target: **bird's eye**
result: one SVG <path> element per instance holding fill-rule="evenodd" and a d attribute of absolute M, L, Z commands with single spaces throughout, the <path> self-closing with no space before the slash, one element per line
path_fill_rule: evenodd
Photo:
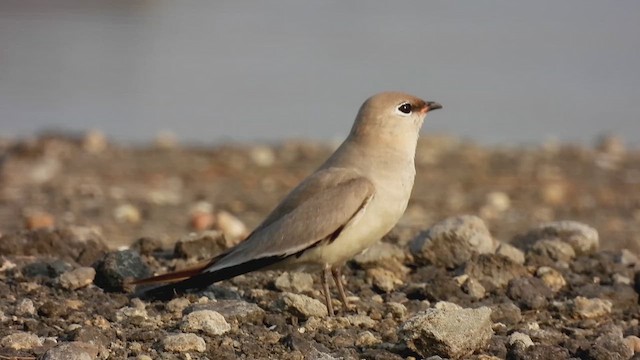
<path fill-rule="evenodd" d="M 398 107 L 398 110 L 403 113 L 406 114 L 410 114 L 412 110 L 412 108 L 411 104 L 407 103 L 404 103 Z"/>

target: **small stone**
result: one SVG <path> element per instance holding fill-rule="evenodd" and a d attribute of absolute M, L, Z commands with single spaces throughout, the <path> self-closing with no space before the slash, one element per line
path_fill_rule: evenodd
<path fill-rule="evenodd" d="M 529 336 L 523 333 L 517 332 L 515 332 L 510 335 L 509 336 L 508 340 L 508 344 L 513 347 L 516 346 L 520 346 L 525 348 L 535 345 Z"/>
<path fill-rule="evenodd" d="M 248 236 L 249 232 L 245 224 L 239 219 L 237 217 L 226 211 L 220 210 L 215 215 L 215 220 L 213 228 L 221 231 L 227 239 L 229 239 L 231 246 L 236 244 Z"/>
<path fill-rule="evenodd" d="M 196 231 L 200 232 L 211 228 L 215 223 L 215 217 L 212 213 L 204 212 L 195 212 L 191 214 L 190 223 L 191 227 Z"/>
<path fill-rule="evenodd" d="M 290 293 L 283 293 L 280 302 L 280 307 L 296 316 L 303 318 L 308 318 L 313 316 L 318 317 L 325 317 L 328 315 L 328 311 L 325 305 L 321 302 L 308 296 Z"/>
<path fill-rule="evenodd" d="M 418 313 L 402 324 L 399 333 L 400 338 L 406 343 L 408 347 L 425 357 L 435 354 L 440 356 L 458 359 L 470 354 L 487 344 L 493 334 L 490 308 L 482 307 L 475 309 L 463 309 L 452 306 L 442 306 L 441 309 L 428 309 Z"/>
<path fill-rule="evenodd" d="M 201 331 L 208 335 L 214 336 L 223 334 L 229 331 L 231 327 L 220 313 L 209 310 L 201 310 L 192 312 L 184 316 L 180 327 L 182 331 L 191 332 L 196 332 Z"/>
<path fill-rule="evenodd" d="M 640 263 L 638 256 L 634 253 L 626 249 L 622 249 L 617 257 L 617 262 L 625 266 L 634 266 Z"/>
<path fill-rule="evenodd" d="M 523 265 L 518 264 L 503 256 L 492 254 L 482 254 L 475 257 L 471 260 L 467 262 L 464 268 L 464 273 L 471 277 L 480 281 L 483 286 L 489 291 L 495 288 L 504 288 L 512 279 L 529 276 L 529 273 Z"/>
<path fill-rule="evenodd" d="M 219 300 L 219 301 L 200 304 L 194 304 L 188 307 L 184 311 L 184 313 L 188 313 L 200 310 L 211 310 L 219 313 L 224 316 L 227 322 L 261 324 L 265 316 L 265 311 L 257 305 L 255 304 L 240 300 Z"/>
<path fill-rule="evenodd" d="M 625 345 L 626 344 L 634 353 L 640 353 L 640 338 L 636 336 L 631 335 L 624 338 Z"/>
<path fill-rule="evenodd" d="M 187 352 L 191 351 L 202 352 L 206 351 L 206 344 L 204 339 L 194 334 L 190 333 L 184 334 L 183 333 L 179 334 L 169 335 L 162 340 L 163 346 L 166 351 L 179 352 Z"/>
<path fill-rule="evenodd" d="M 355 342 L 355 345 L 361 348 L 370 347 L 371 347 L 379 344 L 383 342 L 374 335 L 374 334 L 369 331 L 365 331 L 358 334 L 358 335 Z"/>
<path fill-rule="evenodd" d="M 399 278 L 392 272 L 388 270 L 381 268 L 371 268 L 366 271 L 367 276 L 370 280 L 374 287 L 383 292 L 388 293 L 392 292 L 394 290 L 399 286 L 403 284 L 403 281 Z"/>
<path fill-rule="evenodd" d="M 60 285 L 64 288 L 70 290 L 75 290 L 92 284 L 95 277 L 96 273 L 95 269 L 91 267 L 81 267 L 71 271 L 63 273 L 59 278 Z"/>
<path fill-rule="evenodd" d="M 389 302 L 385 304 L 387 309 L 386 313 L 392 314 L 395 319 L 397 319 L 401 320 L 405 318 L 407 314 L 408 311 L 406 306 L 401 303 L 393 302 Z"/>
<path fill-rule="evenodd" d="M 522 321 L 522 316 L 520 308 L 511 302 L 506 302 L 493 305 L 492 308 L 491 320 L 495 323 L 502 323 L 506 325 L 516 325 Z"/>
<path fill-rule="evenodd" d="M 473 254 L 493 253 L 496 249 L 496 244 L 481 218 L 474 216 L 465 215 L 456 217 L 448 218 L 436 224 L 426 231 L 419 234 L 410 244 L 411 252 L 420 262 L 451 268 L 461 265 L 468 261 Z"/>
<path fill-rule="evenodd" d="M 54 217 L 50 214 L 46 212 L 36 212 L 26 215 L 25 220 L 25 227 L 30 230 L 41 229 L 52 229 L 55 225 L 55 221 Z"/>
<path fill-rule="evenodd" d="M 539 241 L 544 240 L 559 240 L 567 243 L 571 245 L 576 255 L 586 255 L 591 254 L 597 251 L 599 247 L 599 238 L 597 230 L 585 224 L 573 221 L 560 221 L 556 222 L 551 222 L 543 224 L 537 227 L 525 234 L 517 237 L 514 241 L 518 244 L 523 246 L 529 248 Z"/>
<path fill-rule="evenodd" d="M 264 146 L 256 146 L 250 149 L 250 157 L 253 163 L 261 167 L 269 167 L 273 165 L 276 159 L 275 152 L 270 147 Z"/>
<path fill-rule="evenodd" d="M 107 291 L 122 291 L 125 286 L 125 281 L 129 279 L 136 279 L 145 278 L 151 276 L 151 272 L 138 253 L 131 250 L 124 250 L 122 251 L 116 251 L 108 253 L 99 261 L 93 266 L 96 270 L 94 282 L 99 287 Z"/>
<path fill-rule="evenodd" d="M 3 337 L 0 341 L 0 346 L 13 349 L 14 350 L 28 350 L 39 347 L 43 345 L 43 340 L 34 334 L 23 332 L 17 332 Z"/>
<path fill-rule="evenodd" d="M 157 238 L 153 237 L 143 237 L 138 239 L 130 246 L 130 250 L 135 251 L 142 255 L 150 255 L 157 251 L 162 250 L 162 245 L 161 241 Z"/>
<path fill-rule="evenodd" d="M 553 239 L 545 239 L 537 242 L 532 246 L 531 251 L 533 253 L 543 257 L 548 258 L 554 261 L 569 262 L 574 258 L 575 258 L 576 254 L 572 246 L 565 242 L 559 240 Z"/>
<path fill-rule="evenodd" d="M 584 318 L 591 319 L 596 318 L 610 314 L 612 310 L 612 305 L 611 301 L 597 298 L 589 299 L 581 296 L 577 296 L 573 301 L 573 309 L 575 314 Z"/>
<path fill-rule="evenodd" d="M 15 314 L 19 316 L 27 316 L 36 314 L 36 309 L 32 300 L 27 298 L 20 300 L 17 304 L 15 310 Z"/>
<path fill-rule="evenodd" d="M 174 256 L 182 258 L 211 258 L 221 253 L 232 246 L 221 231 L 209 230 L 198 234 L 194 233 L 181 237 L 176 243 L 174 250 Z"/>
<path fill-rule="evenodd" d="M 73 341 L 75 342 L 61 343 L 50 349 L 42 356 L 41 360 L 92 360 L 97 358 L 101 351 L 98 346 L 88 343 Z"/>
<path fill-rule="evenodd" d="M 301 272 L 283 272 L 275 281 L 274 286 L 279 290 L 285 292 L 291 292 L 298 293 L 309 292 L 313 290 L 313 278 L 310 274 Z"/>
<path fill-rule="evenodd" d="M 634 353 L 633 349 L 630 348 L 627 341 L 623 337 L 623 332 L 621 328 L 611 324 L 601 326 L 600 336 L 593 341 L 587 351 L 585 358 L 594 359 L 628 359 L 632 357 Z"/>
<path fill-rule="evenodd" d="M 167 304 L 166 302 L 165 308 L 166 310 L 175 313 L 181 313 L 191 304 L 189 300 L 185 297 L 180 297 L 170 300 Z"/>
<path fill-rule="evenodd" d="M 142 218 L 140 210 L 132 204 L 124 204 L 114 208 L 113 215 L 116 220 L 120 222 L 125 222 L 133 224 L 140 222 L 141 218 Z"/>
<path fill-rule="evenodd" d="M 560 272 L 552 268 L 543 266 L 539 268 L 536 272 L 536 276 L 542 280 L 546 286 L 554 292 L 558 292 L 561 289 L 566 285 L 566 281 Z"/>
<path fill-rule="evenodd" d="M 354 257 L 353 261 L 364 269 L 380 267 L 387 263 L 393 259 L 399 260 L 401 262 L 405 260 L 407 256 L 404 250 L 400 246 L 386 242 L 378 242 Z"/>
<path fill-rule="evenodd" d="M 630 278 L 626 276 L 622 275 L 618 273 L 616 273 L 612 275 L 612 279 L 615 284 L 631 285 L 632 282 Z"/>
<path fill-rule="evenodd" d="M 485 297 L 486 291 L 481 283 L 470 277 L 463 283 L 462 287 L 463 291 L 475 299 L 481 299 Z"/>
<path fill-rule="evenodd" d="M 507 296 L 516 302 L 521 307 L 528 309 L 540 309 L 548 305 L 548 299 L 552 298 L 553 294 L 551 290 L 545 285 L 543 281 L 537 278 L 526 277 L 524 278 L 516 278 L 511 280 L 507 288 Z"/>
<path fill-rule="evenodd" d="M 523 251 L 509 244 L 505 243 L 500 243 L 495 254 L 504 256 L 508 258 L 515 263 L 521 265 L 525 263 L 525 255 Z"/>
<path fill-rule="evenodd" d="M 98 154 L 102 152 L 106 149 L 107 145 L 107 140 L 104 134 L 101 131 L 93 129 L 95 130 L 89 130 L 84 136 L 82 140 L 82 147 L 86 152 L 94 154 Z"/>

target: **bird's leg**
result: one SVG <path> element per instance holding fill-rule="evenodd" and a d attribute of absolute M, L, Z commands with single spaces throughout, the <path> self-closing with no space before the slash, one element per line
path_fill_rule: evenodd
<path fill-rule="evenodd" d="M 338 289 L 340 298 L 343 304 L 343 307 L 345 311 L 351 310 L 350 309 L 349 305 L 344 288 L 342 277 L 342 266 L 337 266 L 332 268 L 332 274 L 333 276 Z"/>
<path fill-rule="evenodd" d="M 326 264 L 323 271 L 322 282 L 325 298 L 326 305 L 328 312 L 329 316 L 335 316 L 332 304 L 332 301 L 329 288 L 329 283 L 331 275 L 331 267 L 327 264 Z"/>

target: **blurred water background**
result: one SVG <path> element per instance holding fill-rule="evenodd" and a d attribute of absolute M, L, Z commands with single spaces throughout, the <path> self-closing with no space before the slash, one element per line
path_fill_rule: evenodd
<path fill-rule="evenodd" d="M 362 100 L 380 90 L 403 90 L 443 104 L 445 109 L 431 115 L 422 131 L 450 134 L 489 144 L 535 144 L 553 138 L 565 141 L 590 142 L 601 133 L 618 133 L 632 146 L 640 145 L 640 2 L 633 0 L 610 2 L 594 0 L 487 1 L 477 2 L 431 1 L 201 1 L 136 0 L 106 1 L 76 0 L 1 0 L 0 5 L 0 137 L 30 136 L 46 129 L 86 130 L 99 129 L 122 143 L 148 141 L 164 130 L 172 131 L 180 141 L 209 144 L 233 141 L 276 141 L 283 138 L 336 139 L 345 135 Z"/>

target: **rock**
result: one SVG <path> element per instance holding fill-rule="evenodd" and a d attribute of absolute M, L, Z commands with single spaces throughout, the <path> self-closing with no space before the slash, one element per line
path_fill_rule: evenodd
<path fill-rule="evenodd" d="M 517 264 L 523 265 L 525 262 L 525 255 L 523 251 L 509 244 L 505 243 L 500 243 L 495 254 L 504 256 L 508 258 L 512 261 Z"/>
<path fill-rule="evenodd" d="M 556 261 L 569 262 L 575 258 L 576 254 L 572 246 L 569 244 L 560 240 L 554 239 L 544 239 L 534 243 L 530 251 L 536 255 Z"/>
<path fill-rule="evenodd" d="M 525 348 L 535 345 L 529 336 L 523 333 L 517 332 L 515 332 L 508 336 L 508 344 L 512 347 L 518 346 L 521 347 Z"/>
<path fill-rule="evenodd" d="M 20 300 L 16 305 L 15 310 L 15 314 L 19 316 L 26 316 L 35 315 L 36 313 L 36 309 L 32 300 L 27 298 Z"/>
<path fill-rule="evenodd" d="M 558 292 L 560 290 L 566 285 L 566 281 L 560 272 L 552 268 L 543 266 L 543 267 L 538 268 L 536 272 L 536 276 L 541 279 L 546 286 L 554 292 Z"/>
<path fill-rule="evenodd" d="M 504 288 L 512 279 L 526 276 L 530 276 L 527 270 L 524 266 L 515 263 L 503 256 L 492 254 L 482 254 L 475 257 L 470 261 L 467 262 L 464 268 L 464 273 L 478 280 L 487 290 L 491 291 L 496 288 Z"/>
<path fill-rule="evenodd" d="M 622 330 L 618 327 L 614 325 L 605 325 L 601 332 L 601 335 L 586 349 L 585 354 L 580 354 L 582 358 L 597 359 L 628 359 L 632 357 L 634 353 L 633 351 L 624 340 Z"/>
<path fill-rule="evenodd" d="M 575 314 L 582 317 L 587 319 L 596 318 L 610 314 L 612 310 L 612 305 L 611 301 L 597 298 L 589 299 L 581 296 L 577 296 L 573 301 L 573 310 Z"/>
<path fill-rule="evenodd" d="M 448 218 L 436 224 L 426 231 L 421 233 L 411 242 L 410 247 L 411 252 L 419 262 L 441 266 L 448 268 L 453 268 L 462 264 L 469 260 L 473 254 L 493 253 L 496 248 L 495 243 L 483 221 L 479 218 L 475 216 L 464 215 L 456 217 Z"/>
<path fill-rule="evenodd" d="M 481 299 L 485 297 L 486 291 L 484 287 L 476 280 L 470 277 L 463 283 L 462 287 L 463 291 L 468 294 L 475 299 Z"/>
<path fill-rule="evenodd" d="M 313 290 L 313 278 L 310 274 L 301 272 L 284 272 L 275 280 L 274 285 L 278 290 L 285 292 L 291 292 L 298 293 L 309 292 Z"/>
<path fill-rule="evenodd" d="M 125 222 L 133 224 L 139 223 L 142 217 L 140 210 L 135 206 L 131 204 L 124 204 L 119 206 L 114 209 L 113 214 L 114 218 L 119 222 Z"/>
<path fill-rule="evenodd" d="M 15 350 L 30 350 L 39 347 L 43 345 L 43 340 L 37 336 L 37 335 L 25 332 L 18 332 L 5 336 L 0 340 L 0 346 L 2 347 L 9 348 Z"/>
<path fill-rule="evenodd" d="M 640 353 L 640 338 L 636 336 L 631 335 L 624 338 L 625 345 L 626 344 L 634 353 Z"/>
<path fill-rule="evenodd" d="M 206 344 L 203 338 L 191 333 L 186 334 L 182 333 L 180 334 L 175 334 L 165 337 L 162 341 L 163 346 L 166 351 L 177 352 L 187 352 L 191 351 L 202 352 L 206 351 Z"/>
<path fill-rule="evenodd" d="M 215 217 L 212 213 L 206 212 L 198 212 L 191 213 L 190 221 L 190 225 L 194 230 L 199 232 L 207 230 L 212 228 L 215 223 Z"/>
<path fill-rule="evenodd" d="M 503 303 L 496 304 L 491 307 L 492 310 L 491 317 L 492 322 L 497 323 L 502 323 L 506 325 L 513 325 L 518 324 L 522 320 L 522 316 L 520 308 L 511 302 L 505 302 Z"/>
<path fill-rule="evenodd" d="M 219 300 L 221 301 L 211 302 L 203 304 L 194 304 L 188 307 L 184 311 L 185 314 L 195 311 L 202 310 L 209 310 L 217 312 L 224 316 L 227 322 L 246 323 L 261 324 L 265 316 L 265 311 L 255 304 L 239 300 Z"/>
<path fill-rule="evenodd" d="M 355 345 L 361 348 L 367 347 L 371 347 L 380 344 L 382 341 L 375 336 L 374 334 L 369 331 L 365 331 L 358 334 L 355 343 Z"/>
<path fill-rule="evenodd" d="M 325 305 L 321 302 L 308 296 L 291 293 L 283 293 L 279 303 L 279 307 L 295 316 L 305 319 L 313 316 L 318 317 L 325 317 L 328 315 L 328 311 Z"/>
<path fill-rule="evenodd" d="M 634 253 L 626 249 L 622 249 L 617 257 L 617 262 L 625 266 L 629 266 L 629 267 L 637 265 L 640 263 L 638 256 Z"/>
<path fill-rule="evenodd" d="M 200 311 L 195 311 L 188 314 L 183 317 L 182 322 L 180 326 L 181 330 L 188 332 L 196 332 L 201 331 L 210 336 L 220 335 L 229 331 L 231 327 L 220 313 L 209 310 L 198 310 Z"/>
<path fill-rule="evenodd" d="M 458 359 L 463 357 L 486 345 L 493 334 L 491 326 L 491 309 L 484 307 L 473 309 L 463 309 L 455 306 L 444 306 L 440 309 L 428 309 L 417 314 L 402 324 L 399 331 L 399 336 L 407 345 L 411 349 L 425 357 L 435 354 L 440 356 Z"/>
<path fill-rule="evenodd" d="M 95 277 L 96 273 L 95 269 L 91 267 L 81 267 L 74 270 L 67 272 L 63 273 L 59 278 L 59 282 L 62 287 L 69 290 L 74 290 L 90 285 L 93 281 Z"/>
<path fill-rule="evenodd" d="M 50 349 L 42 356 L 41 360 L 92 360 L 97 358 L 100 353 L 100 349 L 96 346 L 91 344 L 80 342 L 69 342 L 65 343 L 61 343 Z"/>
<path fill-rule="evenodd" d="M 514 243 L 520 247 L 529 248 L 538 241 L 545 240 L 559 240 L 570 244 L 577 255 L 586 255 L 591 254 L 598 250 L 599 246 L 599 238 L 597 230 L 585 224 L 573 221 L 561 221 L 557 222 L 551 222 L 543 224 L 523 235 L 519 236 L 514 239 Z"/>
<path fill-rule="evenodd" d="M 121 322 L 125 321 L 128 318 L 136 318 L 145 320 L 149 318 L 146 308 L 145 304 L 140 299 L 134 298 L 131 302 L 131 306 L 126 306 L 121 308 L 116 311 L 116 319 Z"/>
<path fill-rule="evenodd" d="M 85 151 L 92 154 L 98 154 L 104 151 L 107 147 L 108 143 L 104 133 L 98 130 L 94 129 L 85 133 L 82 142 L 82 146 Z"/>
<path fill-rule="evenodd" d="M 269 167 L 273 165 L 276 159 L 276 155 L 272 148 L 265 146 L 256 146 L 251 148 L 249 154 L 250 158 L 253 162 L 255 164 L 261 167 Z"/>
<path fill-rule="evenodd" d="M 71 265 L 61 260 L 54 260 L 50 262 L 43 262 L 39 261 L 28 264 L 23 267 L 22 271 L 25 276 L 32 277 L 36 277 L 40 276 L 53 278 L 58 276 L 65 272 L 74 269 Z"/>
<path fill-rule="evenodd" d="M 190 302 L 187 298 L 183 297 L 179 297 L 171 300 L 165 305 L 165 309 L 170 312 L 177 313 L 183 313 L 184 310 L 191 304 Z"/>
<path fill-rule="evenodd" d="M 46 212 L 35 212 L 26 215 L 24 220 L 25 226 L 28 230 L 43 229 L 52 229 L 55 225 L 55 218 L 50 214 Z"/>
<path fill-rule="evenodd" d="M 137 279 L 149 277 L 152 273 L 136 251 L 128 250 L 110 252 L 94 265 L 96 272 L 94 281 L 97 286 L 107 291 L 124 291 L 125 281 L 129 279 Z"/>
<path fill-rule="evenodd" d="M 226 211 L 221 210 L 215 213 L 215 221 L 213 225 L 214 229 L 220 230 L 229 241 L 231 246 L 236 244 L 248 236 L 249 232 L 245 224 L 239 219 L 237 217 Z"/>
<path fill-rule="evenodd" d="M 99 347 L 101 353 L 108 352 L 107 347 L 111 344 L 111 340 L 108 336 L 103 330 L 96 327 L 90 326 L 84 326 L 74 331 L 72 335 L 72 339 L 77 342 L 89 344 Z"/>
<path fill-rule="evenodd" d="M 233 245 L 227 240 L 222 232 L 214 230 L 209 230 L 198 234 L 194 233 L 190 234 L 179 239 L 176 243 L 174 250 L 174 256 L 182 258 L 194 258 L 198 259 L 205 258 L 211 258 L 221 253 Z"/>
<path fill-rule="evenodd" d="M 507 295 L 521 307 L 528 309 L 541 309 L 548 305 L 548 299 L 553 297 L 552 291 L 545 285 L 543 281 L 537 278 L 526 277 L 524 278 L 516 278 L 511 280 L 507 288 Z"/>
<path fill-rule="evenodd" d="M 162 245 L 161 241 L 157 238 L 153 237 L 143 237 L 138 239 L 131 245 L 129 249 L 137 252 L 142 255 L 150 255 L 154 253 L 162 250 Z"/>
<path fill-rule="evenodd" d="M 398 286 L 403 285 L 403 281 L 395 275 L 395 273 L 385 269 L 381 268 L 371 268 L 366 271 L 367 279 L 372 283 L 375 288 L 383 292 L 387 293 L 391 292 L 397 288 Z"/>
<path fill-rule="evenodd" d="M 380 267 L 392 260 L 397 260 L 402 263 L 408 256 L 402 248 L 394 244 L 386 242 L 377 242 L 369 248 L 354 257 L 353 261 L 359 266 L 364 269 Z"/>

